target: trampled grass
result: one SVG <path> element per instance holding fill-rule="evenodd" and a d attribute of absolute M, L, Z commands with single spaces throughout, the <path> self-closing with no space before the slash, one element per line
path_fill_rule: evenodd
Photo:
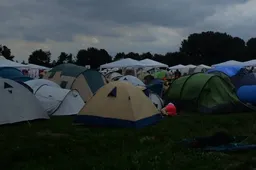
<path fill-rule="evenodd" d="M 0 127 L 0 157 L 1 169 L 10 169 L 45 170 L 67 169 L 77 170 L 99 170 L 103 169 L 110 170 L 136 170 L 141 169 L 164 170 L 162 169 L 179 170 L 193 169 L 200 170 L 209 170 L 240 169 L 245 170 L 256 166 L 256 151 L 247 151 L 243 153 L 231 153 L 203 152 L 191 149 L 179 145 L 176 143 L 184 138 L 192 138 L 196 136 L 201 136 L 210 135 L 215 132 L 220 131 L 226 131 L 233 135 L 250 135 L 249 142 L 256 143 L 256 139 L 254 135 L 256 132 L 256 115 L 252 114 L 238 114 L 234 115 L 223 115 L 217 116 L 207 115 L 203 116 L 199 115 L 195 115 L 171 117 L 153 126 L 138 130 L 134 129 L 110 128 L 89 128 L 82 126 L 76 126 L 72 124 L 73 117 L 55 117 L 51 120 L 30 122 L 32 124 L 25 123 Z"/>

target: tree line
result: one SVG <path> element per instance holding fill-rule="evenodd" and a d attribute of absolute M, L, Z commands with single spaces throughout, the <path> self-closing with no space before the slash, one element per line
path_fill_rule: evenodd
<path fill-rule="evenodd" d="M 28 63 L 36 64 L 38 65 L 50 67 L 65 63 L 74 63 L 81 66 L 89 65 L 93 68 L 97 68 L 101 65 L 110 62 L 125 58 L 130 58 L 140 60 L 148 58 L 170 65 L 170 66 L 180 64 L 196 64 L 194 65 L 203 64 L 210 65 L 222 62 L 229 60 L 246 61 L 256 58 L 256 38 L 251 38 L 246 42 L 242 39 L 238 37 L 234 37 L 226 33 L 207 31 L 209 32 L 194 33 L 188 36 L 188 38 L 183 40 L 180 46 L 179 51 L 175 52 L 169 52 L 165 54 L 154 54 L 147 52 L 141 54 L 133 52 L 126 53 L 122 52 L 117 53 L 115 56 L 110 56 L 108 52 L 104 49 L 99 49 L 92 47 L 85 49 L 80 49 L 76 55 L 70 54 L 72 53 L 61 52 L 57 59 L 58 60 L 51 60 L 51 52 L 40 49 L 34 50 L 28 58 Z M 11 54 L 11 49 L 4 45 L 0 46 L 0 54 L 7 59 L 14 61 L 16 57 Z M 27 63 L 24 60 L 23 63 Z"/>

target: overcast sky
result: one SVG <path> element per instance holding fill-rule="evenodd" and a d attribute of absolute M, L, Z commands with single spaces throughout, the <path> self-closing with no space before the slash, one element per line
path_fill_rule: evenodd
<path fill-rule="evenodd" d="M 226 32 L 234 36 L 238 36 L 246 40 L 251 37 L 256 37 L 256 0 L 149 0 L 39 0 L 1 0 L 0 7 L 0 44 L 4 44 L 8 46 L 19 61 L 26 60 L 33 50 L 39 49 L 50 50 L 54 60 L 63 51 L 76 55 L 77 51 L 82 48 L 94 47 L 106 49 L 112 55 L 118 52 L 140 52 L 165 53 L 169 51 L 177 51 L 182 40 L 192 33 L 211 30 L 216 31 Z"/>

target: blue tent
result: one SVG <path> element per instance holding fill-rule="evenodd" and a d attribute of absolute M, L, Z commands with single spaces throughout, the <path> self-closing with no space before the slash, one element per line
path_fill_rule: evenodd
<path fill-rule="evenodd" d="M 207 73 L 214 74 L 216 72 L 221 72 L 228 76 L 228 77 L 232 77 L 238 74 L 239 73 L 244 71 L 246 69 L 242 66 L 216 66 L 216 67 L 211 69 L 207 71 Z"/>
<path fill-rule="evenodd" d="M 16 81 L 24 82 L 30 80 L 31 80 L 33 79 L 27 76 L 23 75 L 21 71 L 15 68 L 11 67 L 1 67 L 0 70 L 0 77 L 13 80 Z"/>
<path fill-rule="evenodd" d="M 162 96 L 163 88 L 164 81 L 160 79 L 153 79 L 150 83 L 150 84 L 146 86 L 147 88 L 148 89 L 153 92 L 160 96 Z"/>

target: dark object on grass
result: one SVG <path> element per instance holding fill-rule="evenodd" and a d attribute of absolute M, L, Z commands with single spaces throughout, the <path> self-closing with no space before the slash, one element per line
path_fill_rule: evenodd
<path fill-rule="evenodd" d="M 210 146 L 215 146 L 226 145 L 231 143 L 235 141 L 234 137 L 231 136 L 224 132 L 218 132 L 213 135 L 208 137 L 201 137 L 195 138 L 195 140 L 191 143 L 192 145 L 192 147 L 197 148 L 202 148 Z"/>

